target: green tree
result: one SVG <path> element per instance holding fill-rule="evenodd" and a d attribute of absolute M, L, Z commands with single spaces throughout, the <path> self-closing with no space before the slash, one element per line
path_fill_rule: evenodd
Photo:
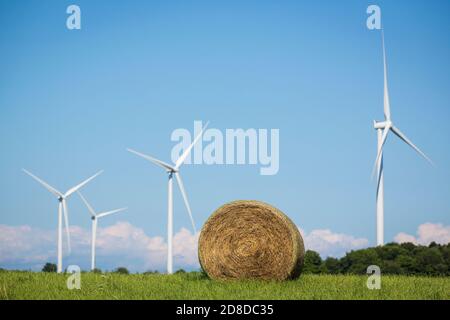
<path fill-rule="evenodd" d="M 429 248 L 439 247 L 439 245 L 434 241 L 433 241 L 429 244 Z"/>
<path fill-rule="evenodd" d="M 386 260 L 385 262 L 384 260 L 381 266 L 380 265 L 382 273 L 387 274 L 401 274 L 404 272 L 400 265 L 395 261 L 390 260 Z"/>
<path fill-rule="evenodd" d="M 444 264 L 444 260 L 441 253 L 439 249 L 435 247 L 429 248 L 425 247 L 421 247 L 421 248 L 417 253 L 417 259 L 416 257 L 417 264 L 417 268 L 420 273 L 430 275 L 437 275 L 438 273 L 437 265 Z"/>
<path fill-rule="evenodd" d="M 321 270 L 322 260 L 320 256 L 317 252 L 311 250 L 307 250 L 305 254 L 304 264 L 303 271 L 305 273 L 311 273 L 316 274 L 321 273 Z"/>
<path fill-rule="evenodd" d="M 326 269 L 325 273 L 336 274 L 341 273 L 341 267 L 339 259 L 333 258 L 334 257 L 329 257 L 324 261 L 325 271 Z"/>
<path fill-rule="evenodd" d="M 416 262 L 414 257 L 406 254 L 402 254 L 398 256 L 397 255 L 396 262 L 401 268 L 403 273 L 405 274 L 412 275 L 416 273 L 417 273 L 416 266 Z"/>
<path fill-rule="evenodd" d="M 407 250 L 396 243 L 389 243 L 383 246 L 377 247 L 375 249 L 379 258 L 382 260 L 395 260 L 398 256 L 402 254 L 406 254 L 408 252 Z"/>
<path fill-rule="evenodd" d="M 416 247 L 413 243 L 407 242 L 408 243 L 404 243 L 400 244 L 400 248 L 401 247 L 409 252 L 413 252 L 414 251 Z"/>
<path fill-rule="evenodd" d="M 448 275 L 448 266 L 446 264 L 440 263 L 434 266 L 434 271 L 435 269 L 434 275 L 439 276 L 443 276 Z"/>
<path fill-rule="evenodd" d="M 319 254 L 313 251 L 307 251 L 305 255 L 305 263 L 303 271 L 306 273 L 325 273 L 334 274 L 338 273 L 347 274 L 366 274 L 367 267 L 371 265 L 378 265 L 381 269 L 382 273 L 391 274 L 423 275 L 434 276 L 441 276 L 450 275 L 450 244 L 442 245 L 433 242 L 426 246 L 416 245 L 412 243 L 389 243 L 383 246 L 352 251 L 347 253 L 345 256 L 339 259 L 329 257 L 322 262 Z"/>
<path fill-rule="evenodd" d="M 129 274 L 129 272 L 127 268 L 123 267 L 119 267 L 113 272 L 121 274 Z"/>
<path fill-rule="evenodd" d="M 152 271 L 153 270 L 149 270 L 147 271 L 146 271 L 142 274 L 147 275 L 158 274 L 160 273 L 156 270 Z"/>
<path fill-rule="evenodd" d="M 441 251 L 442 256 L 444 261 L 444 263 L 447 267 L 447 275 L 450 275 L 450 243 L 445 246 L 442 246 L 440 251 Z"/>
<path fill-rule="evenodd" d="M 42 269 L 42 272 L 57 272 L 57 265 L 52 263 L 47 262 Z"/>
<path fill-rule="evenodd" d="M 342 265 L 344 273 L 359 274 L 366 274 L 368 266 L 372 265 L 376 265 L 381 266 L 381 261 L 378 256 L 376 248 L 370 248 L 361 250 L 353 251 L 346 254 L 347 255 L 340 260 Z"/>

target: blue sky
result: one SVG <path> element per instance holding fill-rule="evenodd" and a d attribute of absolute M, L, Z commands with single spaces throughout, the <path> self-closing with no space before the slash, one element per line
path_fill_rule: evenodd
<path fill-rule="evenodd" d="M 0 161 L 0 224 L 53 230 L 56 226 L 56 202 L 50 194 L 21 172 L 25 167 L 62 191 L 102 169 L 105 173 L 82 190 L 99 211 L 128 205 L 129 212 L 103 222 L 108 225 L 125 220 L 152 236 L 166 236 L 166 175 L 158 168 L 126 152 L 128 146 L 168 161 L 173 145 L 169 135 L 177 128 L 193 129 L 194 120 L 211 120 L 211 128 L 275 128 L 280 129 L 280 170 L 276 176 L 260 176 L 258 166 L 225 166 L 187 165 L 181 170 L 198 228 L 219 205 L 235 199 L 259 199 L 277 206 L 304 230 L 326 229 L 375 242 L 375 185 L 369 178 L 376 153 L 376 136 L 371 120 L 383 120 L 381 33 L 366 29 L 366 7 L 374 3 L 381 7 L 387 49 L 392 115 L 397 126 L 436 162 L 436 169 L 430 166 L 407 146 L 392 136 L 385 149 L 385 239 L 391 242 L 399 232 L 415 234 L 418 226 L 427 222 L 450 225 L 450 152 L 449 141 L 450 55 L 448 1 L 245 1 L 18 1 L 0 0 L 0 139 L 2 150 Z M 81 201 L 74 197 L 69 200 L 71 224 L 88 229 L 90 221 Z M 81 7 L 82 30 L 66 29 L 66 7 L 74 3 Z M 175 195 L 175 229 L 190 228 L 189 220 L 177 189 Z"/>

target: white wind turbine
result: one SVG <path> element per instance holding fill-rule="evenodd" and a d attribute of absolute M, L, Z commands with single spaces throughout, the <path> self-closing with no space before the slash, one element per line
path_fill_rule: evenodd
<path fill-rule="evenodd" d="M 169 164 L 147 155 L 141 153 L 131 149 L 127 149 L 128 151 L 137 155 L 165 169 L 168 174 L 168 213 L 167 236 L 168 246 L 167 269 L 168 274 L 173 274 L 173 255 L 172 253 L 173 247 L 173 176 L 175 175 L 186 207 L 194 230 L 194 234 L 196 234 L 196 229 L 191 210 L 183 184 L 179 171 L 181 165 L 183 164 L 193 147 L 201 137 L 209 122 L 208 122 L 190 145 L 178 159 L 174 165 Z"/>
<path fill-rule="evenodd" d="M 88 202 L 84 196 L 78 190 L 78 193 L 82 200 L 85 204 L 87 208 L 91 215 L 92 225 L 92 230 L 91 251 L 91 270 L 95 270 L 95 251 L 96 235 L 97 229 L 98 219 L 115 213 L 121 212 L 127 209 L 128 208 L 122 208 L 104 212 L 100 213 L 96 213 L 93 208 Z"/>
<path fill-rule="evenodd" d="M 376 171 L 377 173 L 376 211 L 377 219 L 377 245 L 380 246 L 384 244 L 384 186 L 383 163 L 383 147 L 390 131 L 391 131 L 398 137 L 411 147 L 430 163 L 433 164 L 433 162 L 417 147 L 393 124 L 391 117 L 390 105 L 388 89 L 386 55 L 385 51 L 384 34 L 382 29 L 383 64 L 384 66 L 384 111 L 385 121 L 374 121 L 374 127 L 377 131 L 378 144 L 377 151 L 377 156 L 372 174 L 373 177 Z"/>
<path fill-rule="evenodd" d="M 45 187 L 45 188 L 56 196 L 58 200 L 58 229 L 57 252 L 57 272 L 60 273 L 62 272 L 62 216 L 64 213 L 64 219 L 65 227 L 67 235 L 67 242 L 69 254 L 71 250 L 69 226 L 68 215 L 67 198 L 85 185 L 103 172 L 104 171 L 100 171 L 94 175 L 74 187 L 69 189 L 66 193 L 62 193 L 51 186 L 44 181 L 39 178 L 28 171 L 22 168 L 23 171 Z"/>

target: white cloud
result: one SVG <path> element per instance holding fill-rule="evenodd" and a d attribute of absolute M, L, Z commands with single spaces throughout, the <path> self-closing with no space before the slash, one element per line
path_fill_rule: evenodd
<path fill-rule="evenodd" d="M 127 222 L 117 222 L 116 224 L 98 229 L 97 242 L 97 263 L 100 268 L 110 270 L 119 266 L 124 266 L 133 271 L 140 271 L 155 270 L 164 271 L 166 267 L 167 246 L 166 239 L 160 236 L 148 236 L 143 230 Z M 0 267 L 39 270 L 45 262 L 56 261 L 56 232 L 27 226 L 14 226 L 0 225 Z M 316 251 L 323 257 L 333 256 L 340 257 L 350 250 L 355 250 L 367 247 L 370 242 L 365 238 L 357 238 L 351 235 L 335 233 L 328 229 L 315 229 L 308 233 L 300 229 L 307 249 Z M 197 246 L 199 234 L 193 235 L 189 230 L 182 228 L 174 236 L 174 268 L 199 269 Z M 71 226 L 72 254 L 64 259 L 64 265 L 77 264 L 86 269 L 90 266 L 90 242 L 91 236 L 90 229 L 85 229 L 78 226 Z M 398 233 L 394 240 L 398 242 L 410 242 L 427 245 L 432 241 L 439 243 L 450 243 L 450 226 L 445 226 L 441 224 L 426 223 L 418 226 L 417 237 L 404 233 Z"/>
<path fill-rule="evenodd" d="M 174 237 L 174 243 L 176 244 L 174 247 L 174 252 L 175 258 L 177 258 L 181 264 L 191 266 L 196 266 L 200 267 L 198 260 L 198 244 L 199 232 L 195 236 L 191 234 L 189 230 L 182 228 Z"/>
<path fill-rule="evenodd" d="M 118 222 L 110 226 L 98 229 L 96 248 L 98 266 L 104 269 L 112 269 L 120 265 L 135 271 L 158 270 L 162 271 L 166 269 L 167 246 L 165 238 L 158 236 L 148 236 L 143 230 L 127 222 Z M 14 227 L 0 224 L 0 266 L 12 268 L 40 269 L 46 261 L 56 261 L 56 232 L 27 226 L 20 226 Z M 353 237 L 349 235 L 334 233 L 329 230 L 318 229 L 308 233 L 302 232 L 306 248 L 317 251 L 323 256 L 343 256 L 347 251 L 364 247 L 368 245 L 367 239 Z M 182 228 L 174 236 L 174 260 L 175 268 L 199 269 L 197 246 L 199 234 L 193 235 L 189 230 Z M 71 226 L 72 254 L 64 259 L 64 264 L 78 264 L 85 269 L 89 268 L 91 229 L 85 229 L 78 226 Z M 65 245 L 63 252 L 67 251 Z"/>
<path fill-rule="evenodd" d="M 340 257 L 349 251 L 363 248 L 368 246 L 369 242 L 366 238 L 356 238 L 350 235 L 335 233 L 328 229 L 317 229 L 307 233 L 300 229 L 305 245 L 305 250 L 312 250 L 318 252 L 323 257 L 333 256 L 334 257 Z"/>
<path fill-rule="evenodd" d="M 15 227 L 4 225 L 0 225 L 0 264 L 31 264 L 39 260 L 45 260 L 54 255 L 56 250 L 50 247 L 49 244 L 52 243 L 51 236 L 56 236 L 56 233 L 52 234 L 46 231 L 38 229 L 34 229 L 29 226 L 21 226 Z M 39 250 L 36 250 L 36 243 L 39 243 Z"/>
<path fill-rule="evenodd" d="M 100 267 L 110 269 L 120 266 L 124 266 L 134 271 L 165 270 L 167 251 L 167 245 L 164 238 L 159 236 L 150 237 L 140 228 L 134 226 L 127 222 L 118 222 L 113 225 L 98 229 L 96 245 L 96 258 Z M 28 269 L 40 269 L 45 262 L 56 261 L 56 232 L 25 226 L 14 226 L 0 225 L 0 267 Z M 197 256 L 197 244 L 198 236 L 183 228 L 174 235 L 174 268 L 181 267 L 191 269 L 199 268 Z M 87 269 L 89 265 L 91 235 L 90 231 L 77 226 L 70 226 L 72 254 L 66 258 L 64 264 L 78 264 Z M 64 245 L 63 252 L 68 251 Z"/>
<path fill-rule="evenodd" d="M 429 245 L 433 241 L 440 244 L 446 244 L 450 242 L 450 226 L 445 226 L 439 223 L 425 223 L 418 226 L 417 232 L 417 236 L 410 235 L 405 233 L 400 233 L 395 236 L 394 240 L 399 243 L 409 242 L 417 244 L 425 245 Z"/>
<path fill-rule="evenodd" d="M 407 234 L 403 232 L 399 232 L 394 238 L 394 241 L 398 243 L 406 243 L 408 242 L 413 243 L 417 243 L 416 239 L 414 236 Z"/>

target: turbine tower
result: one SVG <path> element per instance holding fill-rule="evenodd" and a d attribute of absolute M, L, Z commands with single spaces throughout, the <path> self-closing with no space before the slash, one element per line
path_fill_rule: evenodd
<path fill-rule="evenodd" d="M 104 212 L 100 213 L 96 213 L 93 208 L 88 202 L 84 196 L 78 190 L 78 193 L 91 215 L 92 225 L 92 230 L 91 251 L 91 270 L 92 272 L 95 268 L 95 251 L 96 235 L 97 229 L 98 219 L 115 213 L 121 212 L 127 209 L 128 208 L 122 208 Z"/>
<path fill-rule="evenodd" d="M 56 196 L 58 200 L 58 229 L 57 252 L 57 272 L 60 273 L 62 272 L 62 216 L 64 213 L 64 220 L 67 237 L 68 251 L 70 255 L 71 248 L 70 243 L 70 237 L 68 215 L 67 199 L 71 195 L 103 172 L 104 171 L 100 171 L 92 176 L 81 183 L 70 189 L 65 193 L 60 192 L 39 178 L 28 171 L 22 168 L 23 171 L 45 187 L 45 188 Z"/>
<path fill-rule="evenodd" d="M 384 32 L 382 29 L 382 41 L 383 55 L 384 77 L 384 121 L 374 121 L 374 127 L 377 131 L 377 139 L 378 143 L 377 152 L 377 156 L 372 174 L 372 178 L 377 171 L 376 211 L 377 227 L 377 245 L 381 247 L 384 243 L 384 176 L 383 172 L 384 168 L 383 163 L 383 147 L 387 139 L 389 133 L 391 130 L 394 134 L 411 147 L 430 163 L 433 164 L 433 162 L 417 147 L 396 127 L 394 125 L 391 118 L 391 114 L 389 97 L 387 75 L 387 67 L 384 37 Z"/>
<path fill-rule="evenodd" d="M 137 155 L 157 165 L 165 170 L 168 175 L 168 211 L 167 236 L 168 246 L 167 269 L 168 274 L 173 274 L 173 201 L 173 176 L 175 176 L 191 221 L 193 228 L 194 234 L 196 234 L 196 229 L 191 210 L 183 184 L 179 171 L 181 165 L 183 164 L 193 147 L 201 137 L 208 124 L 207 122 L 206 124 L 191 144 L 176 161 L 175 165 L 168 164 L 162 161 L 131 149 L 127 149 L 128 151 Z"/>

